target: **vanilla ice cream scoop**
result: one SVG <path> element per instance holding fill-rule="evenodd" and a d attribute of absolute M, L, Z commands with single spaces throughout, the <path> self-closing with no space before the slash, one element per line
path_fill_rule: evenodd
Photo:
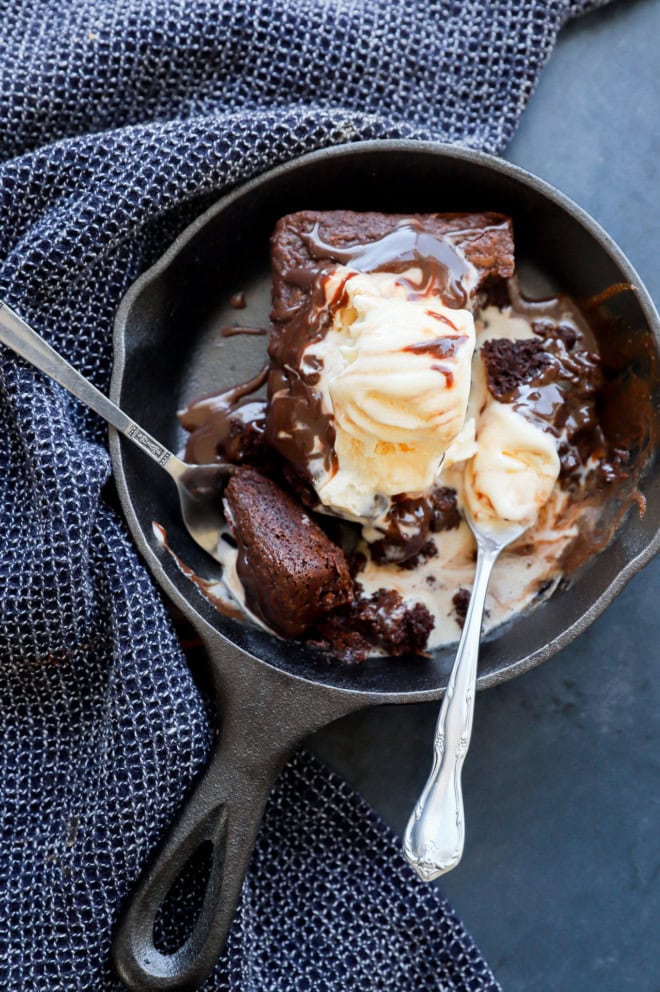
<path fill-rule="evenodd" d="M 325 408 L 333 415 L 337 469 L 334 474 L 324 472 L 312 481 L 324 506 L 353 519 L 371 518 L 377 511 L 379 497 L 426 492 L 431 488 L 446 451 L 463 429 L 470 388 L 471 362 L 475 338 L 474 320 L 470 311 L 445 307 L 436 297 L 415 297 L 401 280 L 389 273 L 347 273 L 342 267 L 327 280 L 326 297 L 331 300 L 340 281 L 344 281 L 342 303 L 325 338 L 306 349 L 302 364 L 321 370 L 319 385 Z"/>
<path fill-rule="evenodd" d="M 464 498 L 477 525 L 501 522 L 529 525 L 534 522 L 541 508 L 549 498 L 559 474 L 560 464 L 554 437 L 525 418 L 509 404 L 491 402 L 486 407 L 479 421 L 477 436 L 477 452 L 466 466 L 464 477 Z"/>

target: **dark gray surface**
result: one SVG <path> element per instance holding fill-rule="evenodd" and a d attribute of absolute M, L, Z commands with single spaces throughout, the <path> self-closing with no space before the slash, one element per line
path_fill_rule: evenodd
<path fill-rule="evenodd" d="M 581 638 L 541 668 L 478 697 L 473 742 L 464 773 L 468 836 L 463 864 L 439 883 L 474 934 L 506 992 L 659 992 L 660 964 L 657 933 L 660 916 L 659 811 L 660 753 L 659 607 L 660 561 L 655 561 L 631 582 L 608 611 Z M 626 251 L 658 305 L 660 301 L 660 204 L 658 196 L 660 81 L 657 47 L 660 30 L 660 0 L 621 1 L 565 29 L 506 157 L 543 177 L 582 204 Z M 369 711 L 346 719 L 316 735 L 314 749 L 340 770 L 400 833 L 427 774 L 436 707 L 421 705 Z"/>

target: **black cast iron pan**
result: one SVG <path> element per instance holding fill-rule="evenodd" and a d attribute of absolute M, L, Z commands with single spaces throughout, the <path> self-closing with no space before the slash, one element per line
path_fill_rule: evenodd
<path fill-rule="evenodd" d="M 534 296 L 560 289 L 584 298 L 622 280 L 637 288 L 613 297 L 607 305 L 636 332 L 660 337 L 660 321 L 634 270 L 606 234 L 568 199 L 524 171 L 480 153 L 437 144 L 383 141 L 342 146 L 305 156 L 272 171 L 226 196 L 184 231 L 164 257 L 132 286 L 117 312 L 112 398 L 155 436 L 177 451 L 183 439 L 174 413 L 190 399 L 247 378 L 262 365 L 266 342 L 260 337 L 220 338 L 218 328 L 236 323 L 267 326 L 270 293 L 268 247 L 270 233 L 279 216 L 301 208 L 375 210 L 390 212 L 495 210 L 513 215 L 522 288 Z M 373 660 L 352 668 L 329 664 L 302 647 L 220 615 L 157 544 L 151 522 L 165 526 L 170 544 L 188 565 L 204 576 L 218 574 L 218 568 L 189 538 L 180 521 L 175 490 L 158 468 L 115 435 L 110 441 L 119 496 L 134 539 L 159 585 L 198 631 L 206 649 L 221 718 L 221 733 L 211 761 L 123 913 L 114 941 L 114 963 L 125 985 L 141 992 L 197 988 L 210 971 L 225 942 L 269 789 L 296 745 L 311 732 L 350 712 L 367 706 L 435 700 L 443 694 L 454 650 L 438 651 L 432 659 Z M 645 516 L 630 511 L 610 547 L 586 566 L 569 591 L 563 591 L 484 643 L 478 685 L 483 688 L 516 676 L 546 660 L 585 629 L 600 614 L 626 582 L 659 549 L 660 475 L 654 464 L 641 485 L 649 506 Z M 162 953 L 154 944 L 154 918 L 189 857 L 203 844 L 212 845 L 212 865 L 201 911 L 186 942 L 172 954 Z M 228 297 L 243 289 L 249 304 L 245 311 L 231 310 Z"/>

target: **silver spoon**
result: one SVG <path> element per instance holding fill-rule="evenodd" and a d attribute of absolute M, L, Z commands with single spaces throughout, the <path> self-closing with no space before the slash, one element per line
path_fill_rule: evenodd
<path fill-rule="evenodd" d="M 184 523 L 193 540 L 212 556 L 217 558 L 217 546 L 225 519 L 223 515 L 221 494 L 233 466 L 220 464 L 202 465 L 190 465 L 178 458 L 128 416 L 78 372 L 15 313 L 0 300 L 0 341 L 34 366 L 64 387 L 143 450 L 169 474 L 177 486 Z"/>
<path fill-rule="evenodd" d="M 524 532 L 528 525 L 509 524 L 490 527 L 479 527 L 466 511 L 465 518 L 477 542 L 477 557 L 474 583 L 466 617 L 451 675 L 442 703 L 435 731 L 432 770 L 408 823 L 404 836 L 404 851 L 406 858 L 424 881 L 430 881 L 451 870 L 460 862 L 464 848 L 465 824 L 461 782 L 462 767 L 469 746 L 472 728 L 477 667 L 483 614 L 487 589 L 493 567 L 501 551 Z"/>

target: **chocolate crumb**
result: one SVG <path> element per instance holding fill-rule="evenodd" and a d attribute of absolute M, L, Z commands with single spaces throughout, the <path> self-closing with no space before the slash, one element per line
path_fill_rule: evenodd
<path fill-rule="evenodd" d="M 360 552 L 354 552 L 348 559 L 349 571 L 354 580 L 365 569 L 367 562 L 366 556 Z"/>
<path fill-rule="evenodd" d="M 466 617 L 471 597 L 471 593 L 468 589 L 461 587 L 454 595 L 452 599 L 453 609 L 456 619 L 461 629 L 464 627 Z"/>
<path fill-rule="evenodd" d="M 387 529 L 382 539 L 372 543 L 370 547 L 371 556 L 377 564 L 396 562 L 402 563 L 416 556 L 425 542 L 429 528 L 431 508 L 428 500 L 422 497 L 411 497 L 395 496 L 386 518 Z"/>
<path fill-rule="evenodd" d="M 426 561 L 437 556 L 438 552 L 437 548 L 434 542 L 430 540 L 424 543 L 417 554 L 403 562 L 400 562 L 398 568 L 405 570 L 414 570 L 421 564 Z"/>
<path fill-rule="evenodd" d="M 576 344 L 580 335 L 577 328 L 570 324 L 563 322 L 558 324 L 547 318 L 532 320 L 532 329 L 535 334 L 544 339 L 554 338 L 562 341 L 567 351 L 572 351 Z"/>

